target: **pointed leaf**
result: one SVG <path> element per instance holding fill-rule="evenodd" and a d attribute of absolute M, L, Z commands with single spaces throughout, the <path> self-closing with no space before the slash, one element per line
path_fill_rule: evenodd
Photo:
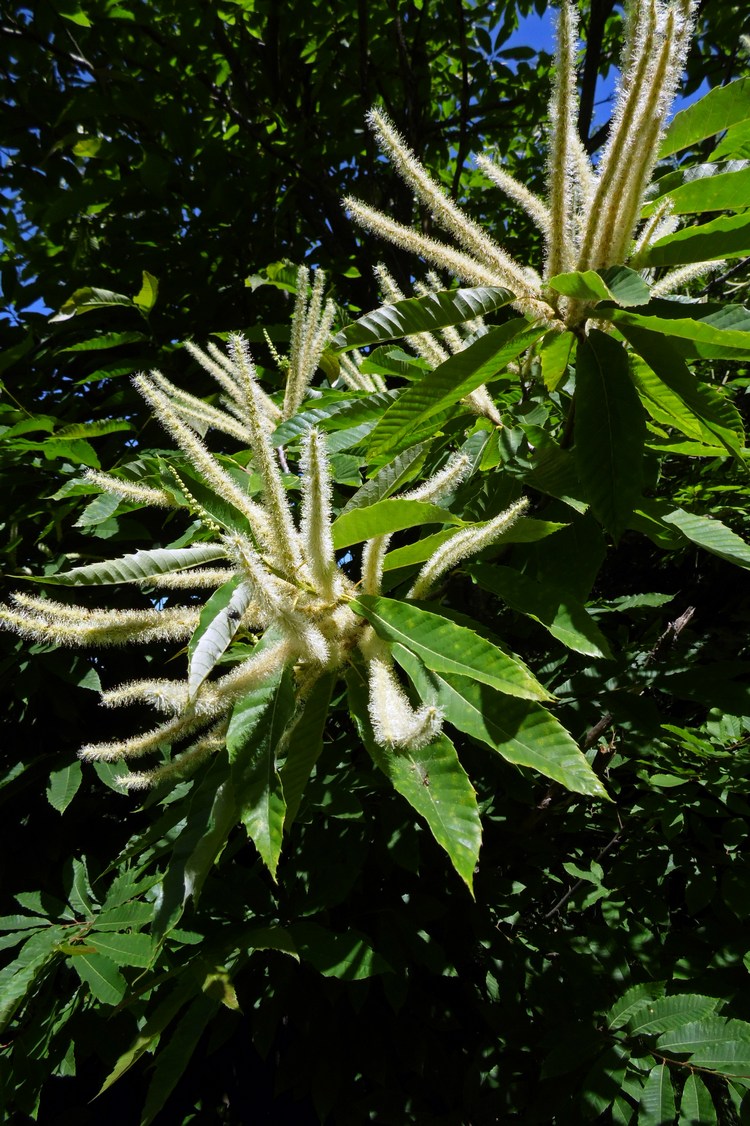
<path fill-rule="evenodd" d="M 340 332 L 331 342 L 339 350 L 357 348 L 462 323 L 492 312 L 513 300 L 514 296 L 510 291 L 497 287 L 476 287 L 430 293 L 422 297 L 406 299 L 383 307 L 363 317 Z"/>
<path fill-rule="evenodd" d="M 510 568 L 491 564 L 473 563 L 466 568 L 479 585 L 499 595 L 509 606 L 539 622 L 557 639 L 569 648 L 586 656 L 612 658 L 609 644 L 594 620 L 588 613 L 583 603 L 565 591 L 557 590 L 549 584 L 541 584 L 529 576 Z"/>
<path fill-rule="evenodd" d="M 289 932 L 302 959 L 310 963 L 321 975 L 349 981 L 361 980 L 391 971 L 391 966 L 374 950 L 365 936 L 352 929 L 344 933 L 335 933 L 311 922 L 299 922 L 290 927 Z"/>
<path fill-rule="evenodd" d="M 195 998 L 177 1023 L 166 1047 L 158 1053 L 141 1118 L 141 1126 L 148 1126 L 164 1107 L 167 1100 L 190 1063 L 197 1044 L 207 1025 L 219 1009 L 219 1002 L 202 992 L 199 996 Z"/>
<path fill-rule="evenodd" d="M 474 789 L 456 754 L 455 748 L 447 736 L 441 735 L 429 745 L 418 750 L 381 747 L 375 740 L 367 711 L 367 687 L 359 669 L 354 669 L 348 678 L 351 707 L 366 747 L 375 764 L 388 778 L 393 786 L 426 821 L 437 843 L 446 851 L 455 870 L 471 890 L 481 842 L 481 824 Z"/>
<path fill-rule="evenodd" d="M 95 947 L 97 952 L 105 956 L 118 966 L 125 965 L 143 967 L 147 967 L 150 963 L 152 956 L 152 945 L 150 937 L 144 934 L 130 933 L 97 933 L 88 935 L 87 942 Z"/>
<path fill-rule="evenodd" d="M 84 340 L 56 350 L 60 353 L 69 353 L 74 352 L 104 350 L 128 344 L 145 341 L 149 338 L 143 332 L 130 331 L 119 333 L 115 332 L 103 333 L 92 338 Z"/>
<path fill-rule="evenodd" d="M 280 854 L 286 808 L 276 758 L 281 739 L 294 714 L 295 696 L 290 670 L 279 670 L 279 676 L 251 692 L 235 705 L 227 737 L 227 746 L 231 768 L 231 776 L 241 821 L 274 879 Z"/>
<path fill-rule="evenodd" d="M 662 238 L 638 255 L 638 265 L 649 267 L 672 266 L 728 258 L 743 257 L 750 254 L 750 217 L 745 213 L 731 216 L 721 216 L 707 223 L 687 227 Z"/>
<path fill-rule="evenodd" d="M 659 155 L 660 160 L 726 129 L 730 126 L 750 117 L 750 78 L 741 78 L 725 86 L 712 89 L 703 97 L 675 115 L 662 142 Z"/>
<path fill-rule="evenodd" d="M 577 271 L 561 274 L 551 278 L 546 283 L 556 292 L 585 301 L 613 301 L 622 306 L 641 305 L 648 302 L 650 294 L 650 287 L 640 274 L 626 266 L 615 266 L 599 272 L 593 270 Z"/>
<path fill-rule="evenodd" d="M 640 329 L 652 334 L 659 333 L 675 339 L 682 355 L 710 358 L 744 359 L 750 357 L 750 330 L 733 328 L 731 318 L 747 325 L 748 321 L 739 314 L 735 318 L 732 307 L 725 307 L 725 325 L 713 323 L 705 316 L 697 319 L 701 307 L 697 305 L 694 317 L 684 316 L 669 317 L 654 315 L 638 314 L 622 309 L 611 309 L 610 318 L 629 340 L 632 335 L 630 329 Z M 682 306 L 686 311 L 691 307 Z"/>
<path fill-rule="evenodd" d="M 696 1022 L 688 1023 L 661 1035 L 657 1041 L 657 1047 L 662 1050 L 680 1053 L 696 1052 L 708 1047 L 716 1047 L 724 1043 L 746 1041 L 750 1044 L 750 1025 L 746 1022 L 713 1015 Z"/>
<path fill-rule="evenodd" d="M 64 573 L 37 577 L 34 581 L 58 585 L 91 585 L 114 584 L 124 582 L 142 582 L 151 577 L 227 558 L 221 545 L 211 544 L 202 544 L 191 547 L 172 549 L 156 549 L 139 551 L 116 560 L 106 561 L 76 568 Z"/>
<path fill-rule="evenodd" d="M 0 972 L 0 1032 L 5 1029 L 33 989 L 37 981 L 47 968 L 48 964 L 57 956 L 57 946 L 66 939 L 66 930 L 58 925 L 33 933 L 24 944 L 15 960 L 4 967 Z"/>
<path fill-rule="evenodd" d="M 134 303 L 132 299 L 124 295 L 103 289 L 91 287 L 84 287 L 75 291 L 61 306 L 59 312 L 50 318 L 51 322 L 65 321 L 78 314 L 111 306 L 119 305 L 133 307 Z"/>
<path fill-rule="evenodd" d="M 390 498 L 375 503 L 365 508 L 357 508 L 341 514 L 333 523 L 332 528 L 334 546 L 337 550 L 388 533 L 429 523 L 460 524 L 461 520 L 446 509 L 426 502 L 396 498 Z"/>
<path fill-rule="evenodd" d="M 298 413 L 278 426 L 272 436 L 273 446 L 285 445 L 294 439 L 304 435 L 309 429 L 314 428 L 328 432 L 340 430 L 357 430 L 364 425 L 367 433 L 394 400 L 398 392 L 390 391 L 362 395 L 349 391 L 345 393 L 335 392 L 336 397 L 328 401 L 331 392 L 326 392 L 323 404 L 316 398 L 311 404 L 305 403 Z M 329 450 L 334 453 L 335 439 L 329 438 Z"/>
<path fill-rule="evenodd" d="M 76 761 L 50 774 L 47 795 L 49 803 L 61 814 L 65 811 L 75 796 L 81 784 L 82 778 L 82 769 L 80 760 Z"/>
<path fill-rule="evenodd" d="M 159 288 L 159 281 L 155 276 L 144 270 L 142 273 L 142 285 L 140 290 L 137 295 L 133 298 L 133 302 L 142 312 L 146 313 L 150 312 L 156 302 Z"/>
<path fill-rule="evenodd" d="M 323 733 L 328 714 L 331 695 L 336 678 L 334 673 L 322 677 L 305 698 L 302 712 L 293 723 L 284 741 L 285 761 L 279 772 L 286 806 L 284 827 L 287 833 L 296 817 L 304 790 L 323 747 Z"/>
<path fill-rule="evenodd" d="M 495 750 L 503 759 L 516 765 L 533 769 L 570 790 L 590 796 L 607 798 L 606 792 L 573 739 L 552 715 L 536 703 L 509 699 L 470 678 L 448 674 L 428 673 L 418 658 L 400 645 L 393 645 L 394 657 L 407 673 L 425 702 L 438 704 L 449 723 Z"/>
<path fill-rule="evenodd" d="M 664 1064 L 658 1064 L 650 1073 L 643 1088 L 640 1101 L 638 1122 L 639 1126 L 672 1126 L 676 1115 L 674 1092 L 668 1066 Z"/>
<path fill-rule="evenodd" d="M 506 694 L 526 699 L 546 700 L 552 698 L 518 657 L 507 654 L 471 630 L 437 614 L 428 612 L 411 603 L 373 596 L 361 596 L 350 604 L 352 609 L 370 621 L 378 635 L 386 640 L 399 643 L 418 656 L 427 667 L 435 671 L 473 678 Z"/>
<path fill-rule="evenodd" d="M 79 956 L 71 957 L 69 961 L 84 984 L 88 985 L 94 998 L 106 1004 L 117 1005 L 122 1000 L 128 984 L 112 960 L 100 954 L 84 954 Z"/>
<path fill-rule="evenodd" d="M 419 440 L 420 428 L 430 420 L 436 423 L 438 416 L 481 385 L 496 379 L 505 371 L 508 363 L 534 343 L 544 332 L 543 326 L 531 326 L 523 319 L 515 319 L 500 327 L 491 329 L 462 351 L 452 356 L 423 378 L 406 389 L 386 412 L 371 434 L 368 447 L 371 455 L 381 455 L 411 437 L 412 443 Z"/>
<path fill-rule="evenodd" d="M 646 217 L 653 213 L 657 205 L 666 200 L 670 201 L 675 215 L 732 210 L 736 211 L 746 209 L 750 195 L 750 168 L 744 168 L 737 171 L 724 172 L 689 180 L 647 204 L 642 211 L 642 215 Z"/>
<path fill-rule="evenodd" d="M 716 1126 L 718 1119 L 711 1095 L 702 1079 L 694 1072 L 690 1072 L 682 1090 L 680 1105 L 680 1113 L 678 1126 Z"/>
<path fill-rule="evenodd" d="M 678 508 L 662 517 L 664 522 L 677 528 L 685 538 L 713 554 L 743 568 L 750 568 L 750 545 L 732 531 L 718 519 L 697 515 Z"/>
<path fill-rule="evenodd" d="M 388 498 L 414 476 L 425 454 L 425 446 L 417 445 L 398 455 L 381 469 L 353 495 L 342 510 L 341 516 L 352 510 L 373 505 L 377 502 Z"/>
<path fill-rule="evenodd" d="M 449 528 L 405 546 L 391 550 L 385 557 L 384 568 L 385 572 L 426 561 L 440 545 L 452 537 L 459 529 Z M 567 526 L 563 523 L 539 520 L 535 518 L 521 517 L 510 528 L 505 531 L 497 542 L 500 546 L 515 543 L 530 543 L 539 541 Z M 485 521 L 474 524 L 467 524 L 466 527 L 480 528 L 486 525 Z"/>
<path fill-rule="evenodd" d="M 242 582 L 242 576 L 237 576 L 218 588 L 205 604 L 201 612 L 198 626 L 188 645 L 188 693 L 192 698 L 231 643 L 241 624 L 243 615 L 252 599 L 252 593 L 248 585 Z"/>
<path fill-rule="evenodd" d="M 595 515 L 617 541 L 627 526 L 628 520 L 641 493 L 643 452 L 646 433 L 644 409 L 629 377 L 627 355 L 620 343 L 593 329 L 588 338 L 578 345 L 576 376 L 575 421 L 575 456 L 580 480 Z"/>
<path fill-rule="evenodd" d="M 630 987 L 611 1008 L 607 1014 L 606 1019 L 608 1029 L 613 1031 L 626 1025 L 636 1013 L 645 1008 L 653 1001 L 664 996 L 666 984 L 665 982 L 643 982 Z"/>
<path fill-rule="evenodd" d="M 633 1036 L 642 1036 L 662 1033 L 701 1019 L 712 1014 L 721 1003 L 719 999 L 699 995 L 685 994 L 679 994 L 671 996 L 658 998 L 650 1002 L 643 1008 L 634 1013 L 627 1025 L 628 1033 Z"/>
<path fill-rule="evenodd" d="M 690 1062 L 691 1066 L 697 1066 L 715 1071 L 723 1075 L 750 1078 L 750 1042 L 746 1039 L 735 1041 L 728 1041 L 702 1047 L 695 1051 L 691 1057 Z"/>

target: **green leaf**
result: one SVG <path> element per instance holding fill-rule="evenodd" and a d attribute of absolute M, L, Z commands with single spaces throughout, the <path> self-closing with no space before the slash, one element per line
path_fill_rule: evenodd
<path fill-rule="evenodd" d="M 4 967 L 0 973 L 0 1032 L 5 1029 L 31 992 L 51 961 L 57 954 L 57 946 L 66 938 L 66 930 L 59 926 L 53 926 L 34 933 L 24 944 L 15 960 Z"/>
<path fill-rule="evenodd" d="M 718 999 L 694 994 L 679 994 L 671 996 L 656 998 L 634 1013 L 628 1022 L 627 1030 L 630 1036 L 643 1036 L 666 1032 L 711 1015 L 722 1002 Z"/>
<path fill-rule="evenodd" d="M 578 474 L 593 512 L 615 540 L 619 539 L 641 494 L 643 453 L 646 431 L 644 409 L 629 377 L 627 354 L 621 345 L 605 334 L 593 329 L 588 338 L 579 343 L 577 356 L 575 410 L 575 455 Z"/>
<path fill-rule="evenodd" d="M 569 648 L 586 656 L 612 658 L 608 642 L 582 603 L 567 592 L 536 581 L 532 578 L 513 569 L 496 565 L 473 563 L 466 568 L 479 585 L 497 594 L 516 611 L 525 614 L 542 625 L 558 640 Z"/>
<path fill-rule="evenodd" d="M 311 922 L 299 922 L 287 928 L 302 959 L 310 964 L 325 977 L 333 977 L 347 981 L 355 981 L 390 972 L 391 968 L 382 956 L 375 952 L 365 936 L 353 929 L 349 929 L 346 933 L 335 933 Z"/>
<path fill-rule="evenodd" d="M 93 928 L 94 932 L 114 930 L 121 930 L 125 928 L 135 928 L 147 925 L 151 920 L 154 914 L 154 904 L 135 901 L 103 909 L 97 916 Z"/>
<path fill-rule="evenodd" d="M 82 769 L 80 760 L 76 761 L 50 774 L 47 790 L 47 798 L 52 807 L 60 813 L 65 811 L 75 796 L 81 784 L 82 778 Z"/>
<path fill-rule="evenodd" d="M 332 528 L 334 547 L 338 550 L 374 537 L 429 523 L 460 524 L 461 520 L 446 509 L 426 502 L 396 498 L 390 498 L 375 503 L 365 508 L 357 508 L 341 514 L 333 523 Z"/>
<path fill-rule="evenodd" d="M 663 1063 L 652 1069 L 643 1088 L 640 1101 L 638 1122 L 639 1126 L 672 1126 L 676 1113 L 674 1093 L 671 1077 L 668 1066 Z"/>
<path fill-rule="evenodd" d="M 697 515 L 678 508 L 662 517 L 664 522 L 677 528 L 684 537 L 705 550 L 729 562 L 746 569 L 750 567 L 750 546 L 718 519 Z"/>
<path fill-rule="evenodd" d="M 113 332 L 100 334 L 95 337 L 58 349 L 58 353 L 68 353 L 86 351 L 94 351 L 105 350 L 133 343 L 146 341 L 148 337 L 142 332 L 128 331 L 130 332 Z"/>
<path fill-rule="evenodd" d="M 201 612 L 198 625 L 188 645 L 188 692 L 192 698 L 230 644 L 241 625 L 243 615 L 252 599 L 252 593 L 248 585 L 242 581 L 242 576 L 238 575 L 217 589 L 206 602 Z"/>
<path fill-rule="evenodd" d="M 389 551 L 384 559 L 384 571 L 389 571 L 422 562 L 428 559 L 440 545 L 452 537 L 461 529 L 449 528 L 419 540 L 412 544 Z M 513 543 L 534 543 L 567 526 L 560 522 L 545 521 L 527 517 L 520 517 L 496 542 L 500 547 Z M 480 522 L 475 524 L 467 524 L 466 527 L 482 528 L 487 522 Z"/>
<path fill-rule="evenodd" d="M 351 608 L 369 621 L 378 635 L 388 641 L 399 643 L 418 656 L 426 666 L 434 671 L 473 678 L 507 695 L 528 699 L 547 700 L 551 697 L 520 659 L 506 653 L 468 628 L 461 626 L 438 614 L 425 611 L 414 604 L 386 598 L 362 595 L 351 603 Z"/>
<path fill-rule="evenodd" d="M 94 905 L 95 901 L 88 875 L 87 867 L 85 859 L 79 860 L 72 856 L 66 863 L 63 870 L 65 885 L 68 895 L 68 902 L 77 915 L 92 920 L 95 914 Z"/>
<path fill-rule="evenodd" d="M 281 849 L 286 806 L 276 760 L 281 739 L 294 714 L 295 696 L 291 671 L 280 669 L 276 677 L 252 691 L 235 705 L 227 736 L 227 747 L 231 769 L 231 777 L 241 820 L 274 880 Z"/>
<path fill-rule="evenodd" d="M 51 322 L 65 321 L 78 314 L 116 305 L 133 307 L 134 303 L 132 299 L 124 295 L 103 289 L 90 287 L 84 287 L 75 291 L 63 304 L 58 313 L 50 318 Z"/>
<path fill-rule="evenodd" d="M 575 354 L 576 338 L 572 332 L 555 333 L 551 331 L 543 340 L 538 350 L 539 357 L 542 369 L 542 376 L 546 389 L 551 392 L 555 390 L 566 375 L 568 370 L 568 365 Z"/>
<path fill-rule="evenodd" d="M 94 498 L 86 507 L 74 525 L 74 527 L 92 527 L 109 519 L 119 508 L 122 498 L 108 493 L 103 493 Z"/>
<path fill-rule="evenodd" d="M 444 735 L 440 735 L 429 745 L 418 750 L 381 747 L 375 740 L 367 712 L 367 688 L 360 668 L 355 668 L 348 677 L 350 704 L 368 753 L 393 786 L 426 821 L 435 840 L 446 852 L 454 868 L 473 894 L 473 877 L 481 843 L 481 825 L 474 788 L 460 763 L 452 742 Z"/>
<path fill-rule="evenodd" d="M 725 1076 L 736 1076 L 750 1078 L 750 1042 L 744 1039 L 737 1041 L 728 1041 L 702 1047 L 694 1052 L 690 1061 L 691 1066 L 696 1066 L 714 1071 Z"/>
<path fill-rule="evenodd" d="M 288 832 L 296 817 L 304 790 L 323 747 L 323 735 L 336 674 L 330 673 L 318 680 L 304 700 L 303 709 L 292 724 L 284 741 L 285 760 L 279 772 L 286 806 L 284 828 Z"/>
<path fill-rule="evenodd" d="M 716 87 L 690 106 L 676 114 L 668 129 L 661 146 L 659 156 L 660 160 L 717 133 L 722 132 L 732 125 L 750 117 L 750 78 L 743 78 L 722 87 Z"/>
<path fill-rule="evenodd" d="M 626 266 L 615 266 L 599 272 L 593 270 L 577 271 L 561 274 L 549 279 L 546 284 L 558 293 L 585 301 L 614 301 L 621 306 L 641 305 L 648 302 L 650 294 L 650 287 L 640 274 Z"/>
<path fill-rule="evenodd" d="M 57 585 L 99 585 L 126 582 L 143 582 L 152 577 L 227 558 L 222 546 L 214 544 L 201 544 L 186 548 L 141 550 L 116 560 L 106 561 L 76 568 L 64 573 L 37 577 L 34 581 Z"/>
<path fill-rule="evenodd" d="M 651 215 L 659 204 L 666 200 L 671 202 L 673 213 L 677 215 L 728 210 L 743 210 L 747 207 L 750 196 L 750 167 L 736 171 L 719 173 L 694 179 L 682 184 L 655 200 L 649 202 L 642 210 L 643 217 Z"/>
<path fill-rule="evenodd" d="M 606 1016 L 607 1028 L 613 1031 L 626 1025 L 635 1014 L 648 1007 L 651 1002 L 664 996 L 666 982 L 643 982 L 630 987 L 611 1008 Z"/>
<path fill-rule="evenodd" d="M 678 1126 L 716 1126 L 718 1119 L 711 1095 L 702 1079 L 696 1073 L 691 1071 L 686 1080 L 681 1094 L 680 1111 Z"/>
<path fill-rule="evenodd" d="M 195 998 L 177 1023 L 167 1046 L 158 1053 L 141 1118 L 141 1126 L 148 1126 L 164 1107 L 166 1102 L 183 1074 L 190 1064 L 192 1056 L 200 1038 L 209 1022 L 214 1018 L 219 1008 L 219 1002 L 202 992 L 199 996 Z"/>
<path fill-rule="evenodd" d="M 361 318 L 341 331 L 332 341 L 333 346 L 340 351 L 384 342 L 465 322 L 492 312 L 513 300 L 514 296 L 510 291 L 497 287 L 476 287 L 430 293 L 422 297 L 406 299 L 383 307 Z"/>
<path fill-rule="evenodd" d="M 71 964 L 84 984 L 88 985 L 93 996 L 98 1000 L 109 1005 L 117 1005 L 122 999 L 127 988 L 127 983 L 112 960 L 100 954 L 84 954 L 69 958 L 69 964 Z"/>
<path fill-rule="evenodd" d="M 491 329 L 462 351 L 452 356 L 423 378 L 406 389 L 386 412 L 371 434 L 368 449 L 370 456 L 384 455 L 403 441 L 413 443 L 420 440 L 420 430 L 431 420 L 437 424 L 436 417 L 483 384 L 498 378 L 505 370 L 509 362 L 532 345 L 545 332 L 542 326 L 530 327 L 525 319 L 515 319 L 499 328 Z"/>
<path fill-rule="evenodd" d="M 393 645 L 394 657 L 407 673 L 424 701 L 438 704 L 450 724 L 497 751 L 503 759 L 516 765 L 533 769 L 570 790 L 590 796 L 607 798 L 606 792 L 573 739 L 557 720 L 545 709 L 535 703 L 509 699 L 470 678 L 448 674 L 428 673 L 419 659 L 401 645 Z"/>
<path fill-rule="evenodd" d="M 322 401 L 316 398 L 311 404 L 305 403 L 298 413 L 280 424 L 273 433 L 272 440 L 274 446 L 285 445 L 304 434 L 313 427 L 327 432 L 342 430 L 348 431 L 345 435 L 337 435 L 328 439 L 329 451 L 334 452 L 360 440 L 359 436 L 349 443 L 349 431 L 358 432 L 363 425 L 366 434 L 393 402 L 397 392 L 389 391 L 363 395 L 349 392 L 323 392 Z"/>
<path fill-rule="evenodd" d="M 299 963 L 299 954 L 291 934 L 286 928 L 279 926 L 271 926 L 267 927 L 254 927 L 243 932 L 243 943 L 248 951 L 273 950 L 287 954 Z"/>
<path fill-rule="evenodd" d="M 721 216 L 707 223 L 684 228 L 660 239 L 638 255 L 638 266 L 654 267 L 670 266 L 750 255 L 750 217 L 744 214 L 730 216 Z"/>
<path fill-rule="evenodd" d="M 657 1049 L 679 1053 L 691 1053 L 700 1051 L 708 1047 L 715 1048 L 724 1043 L 731 1043 L 743 1041 L 750 1043 L 750 1024 L 740 1020 L 726 1018 L 722 1016 L 712 1015 L 701 1020 L 689 1023 L 662 1034 L 657 1041 Z"/>
<path fill-rule="evenodd" d="M 425 445 L 418 444 L 400 454 L 380 469 L 374 477 L 364 483 L 350 499 L 342 510 L 341 516 L 355 509 L 371 506 L 379 501 L 386 499 L 404 485 L 413 477 L 425 454 Z"/>
<path fill-rule="evenodd" d="M 704 358 L 718 358 L 741 359 L 750 357 L 750 332 L 731 328 L 731 319 L 735 307 L 727 306 L 723 311 L 729 323 L 727 327 L 710 322 L 707 316 L 697 320 L 701 307 L 697 305 L 694 317 L 677 316 L 673 317 L 638 314 L 619 309 L 611 309 L 611 320 L 630 341 L 633 328 L 646 330 L 651 334 L 659 333 L 674 338 L 675 343 L 679 341 L 682 354 Z M 683 305 L 683 310 L 691 308 Z"/>
<path fill-rule="evenodd" d="M 125 965 L 141 967 L 147 967 L 150 963 L 152 956 L 152 945 L 150 937 L 144 934 L 132 933 L 103 933 L 90 934 L 87 938 L 89 944 L 96 947 L 97 952 L 107 957 L 118 966 Z"/>
<path fill-rule="evenodd" d="M 144 270 L 142 273 L 142 285 L 140 290 L 137 295 L 133 298 L 133 303 L 145 314 L 149 313 L 154 306 L 158 297 L 159 281 L 155 276 Z"/>
<path fill-rule="evenodd" d="M 17 931 L 25 929 L 30 929 L 42 927 L 46 927 L 49 923 L 48 917 L 33 917 L 17 914 L 0 917 L 0 932 L 5 931 Z"/>

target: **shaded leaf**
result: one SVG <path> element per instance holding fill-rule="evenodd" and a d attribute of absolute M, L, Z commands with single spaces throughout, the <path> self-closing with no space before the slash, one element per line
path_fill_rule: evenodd
<path fill-rule="evenodd" d="M 711 1095 L 702 1079 L 694 1072 L 690 1072 L 683 1087 L 680 1104 L 679 1126 L 714 1126 L 718 1121 L 716 1110 Z"/>
<path fill-rule="evenodd" d="M 302 795 L 322 749 L 324 728 L 328 713 L 331 694 L 337 677 L 333 673 L 324 676 L 316 683 L 305 699 L 302 712 L 292 724 L 284 741 L 285 760 L 279 772 L 286 806 L 284 828 L 288 832 L 296 817 Z"/>
<path fill-rule="evenodd" d="M 124 295 L 100 288 L 84 287 L 75 291 L 63 304 L 57 314 L 51 317 L 50 321 L 54 322 L 65 321 L 76 315 L 105 307 L 120 305 L 133 307 L 134 303 L 132 299 Z"/>
<path fill-rule="evenodd" d="M 214 1018 L 219 1008 L 219 1002 L 203 992 L 194 999 L 177 1023 L 166 1046 L 157 1055 L 141 1118 L 141 1126 L 148 1126 L 163 1108 L 182 1075 L 191 1063 L 191 1058 L 201 1036 L 210 1020 Z"/>
<path fill-rule="evenodd" d="M 634 1013 L 627 1024 L 628 1033 L 633 1036 L 653 1035 L 671 1030 L 713 1014 L 717 1006 L 721 1003 L 718 999 L 700 995 L 678 994 L 673 996 L 656 998 Z"/>
<path fill-rule="evenodd" d="M 216 590 L 206 602 L 201 612 L 198 625 L 188 645 L 188 693 L 192 698 L 231 643 L 241 625 L 243 615 L 252 600 L 252 594 L 248 585 L 242 581 L 242 576 L 236 576 Z"/>
<path fill-rule="evenodd" d="M 333 932 L 311 922 L 299 922 L 287 929 L 301 958 L 309 963 L 324 976 L 350 981 L 355 981 L 390 972 L 391 966 L 374 950 L 365 936 L 352 929 L 343 934 Z"/>
<path fill-rule="evenodd" d="M 640 1102 L 638 1122 L 640 1126 L 672 1126 L 676 1113 L 674 1091 L 668 1065 L 659 1063 L 650 1073 L 643 1088 Z"/>

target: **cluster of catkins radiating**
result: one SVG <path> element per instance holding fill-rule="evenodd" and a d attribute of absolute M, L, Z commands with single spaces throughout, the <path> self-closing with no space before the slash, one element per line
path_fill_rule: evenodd
<path fill-rule="evenodd" d="M 167 718 L 151 730 L 120 741 L 86 746 L 79 753 L 86 760 L 135 760 L 170 745 L 183 748 L 168 764 L 124 775 L 121 782 L 135 788 L 179 777 L 224 743 L 234 704 L 285 666 L 293 667 L 300 705 L 319 676 L 347 665 L 355 649 L 366 664 L 370 685 L 369 712 L 375 737 L 384 746 L 413 749 L 428 743 L 439 733 L 443 717 L 435 705 L 412 706 L 395 673 L 389 647 L 349 605 L 358 589 L 337 563 L 332 536 L 332 482 L 325 436 L 315 429 L 308 430 L 301 444 L 298 520 L 271 437 L 277 422 L 294 414 L 304 397 L 330 330 L 331 312 L 322 302 L 323 284 L 318 272 L 308 305 L 308 274 L 301 271 L 290 358 L 284 364 L 288 384 L 281 409 L 261 390 L 245 339 L 239 335 L 230 336 L 227 356 L 213 344 L 205 351 L 189 344 L 190 352 L 215 379 L 225 396 L 222 410 L 181 390 L 158 372 L 137 376 L 134 383 L 203 483 L 235 513 L 221 528 L 193 495 L 175 467 L 169 469 L 191 509 L 214 534 L 214 542 L 184 549 L 172 570 L 138 574 L 137 581 L 157 591 L 216 589 L 231 583 L 231 596 L 217 619 L 224 651 L 240 631 L 262 637 L 252 653 L 222 674 L 192 662 L 185 680 L 143 679 L 104 692 L 103 703 L 111 707 L 145 702 Z M 49 599 L 16 594 L 12 606 L 0 608 L 0 624 L 32 639 L 77 646 L 189 640 L 199 626 L 199 611 L 193 605 L 129 611 L 87 610 Z M 451 567 L 495 541 L 526 507 L 523 500 L 486 524 L 458 530 L 423 565 L 406 597 L 425 599 Z M 208 449 L 201 436 L 209 426 L 236 439 L 252 451 L 253 465 L 262 482 L 261 501 L 255 500 Z M 90 470 L 87 479 L 103 490 L 130 501 L 173 507 L 178 503 L 171 492 Z M 436 475 L 404 495 L 413 500 L 435 502 L 453 491 L 468 473 L 469 458 L 454 454 Z M 382 535 L 364 545 L 360 591 L 379 594 L 390 536 Z M 66 577 L 75 583 L 75 570 Z"/>
<path fill-rule="evenodd" d="M 628 6 L 625 44 L 620 64 L 621 74 L 608 139 L 594 167 L 577 133 L 578 103 L 575 68 L 577 13 L 571 0 L 562 0 L 557 27 L 556 74 L 550 106 L 550 128 L 545 199 L 531 192 L 487 155 L 477 156 L 477 163 L 490 180 L 525 211 L 544 236 L 546 255 L 541 273 L 516 261 L 446 195 L 410 150 L 387 117 L 376 108 L 367 117 L 378 143 L 438 226 L 456 239 L 459 249 L 429 237 L 350 197 L 343 202 L 354 219 L 369 231 L 449 272 L 468 284 L 502 286 L 515 293 L 518 311 L 556 327 L 579 325 L 585 318 L 587 306 L 583 301 L 560 297 L 545 287 L 545 280 L 564 272 L 593 269 L 628 263 L 638 269 L 639 255 L 655 241 L 674 230 L 677 224 L 667 200 L 638 228 L 669 111 L 679 83 L 689 45 L 696 0 L 635 0 Z M 708 261 L 673 270 L 655 283 L 651 294 L 660 296 L 722 264 Z"/>

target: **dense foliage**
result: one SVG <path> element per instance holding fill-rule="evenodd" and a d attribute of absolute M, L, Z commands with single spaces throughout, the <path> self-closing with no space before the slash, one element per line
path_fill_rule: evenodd
<path fill-rule="evenodd" d="M 441 1123 L 742 1123 L 750 1115 L 749 794 L 747 415 L 750 78 L 742 78 L 741 5 L 702 6 L 687 70 L 693 90 L 707 74 L 716 89 L 653 136 L 656 186 L 637 209 L 649 233 L 634 244 L 624 218 L 649 135 L 646 102 L 618 115 L 608 143 L 592 121 L 594 81 L 622 48 L 620 16 L 607 1 L 585 8 L 578 141 L 560 125 L 573 83 L 573 27 L 556 60 L 502 44 L 531 4 L 361 3 L 331 18 L 327 5 L 98 2 L 15 8 L 2 25 L 9 113 L 4 120 L 2 429 L 4 614 L 3 667 L 8 683 L 0 793 L 6 825 L 0 1075 L 10 1121 Z M 445 277 L 427 282 L 403 232 L 385 250 L 347 221 L 338 199 L 348 191 L 383 235 L 382 213 L 424 240 L 465 233 L 457 288 Z M 536 196 L 508 206 L 480 168 L 462 169 L 468 153 L 492 146 Z M 648 97 L 683 63 L 676 21 L 638 73 Z M 610 221 L 622 244 L 615 254 L 602 209 L 585 206 L 623 137 Z M 399 178 L 360 124 L 376 99 L 398 124 L 411 155 L 382 115 L 370 120 Z M 415 157 L 460 207 L 460 221 L 420 184 Z M 501 260 L 468 222 L 484 226 L 514 257 Z M 651 4 L 644 2 L 630 44 L 647 42 Z M 325 303 L 321 276 L 292 262 L 324 267 L 337 301 Z M 542 128 L 553 81 L 553 127 Z M 172 718 L 153 730 L 153 707 Z"/>

